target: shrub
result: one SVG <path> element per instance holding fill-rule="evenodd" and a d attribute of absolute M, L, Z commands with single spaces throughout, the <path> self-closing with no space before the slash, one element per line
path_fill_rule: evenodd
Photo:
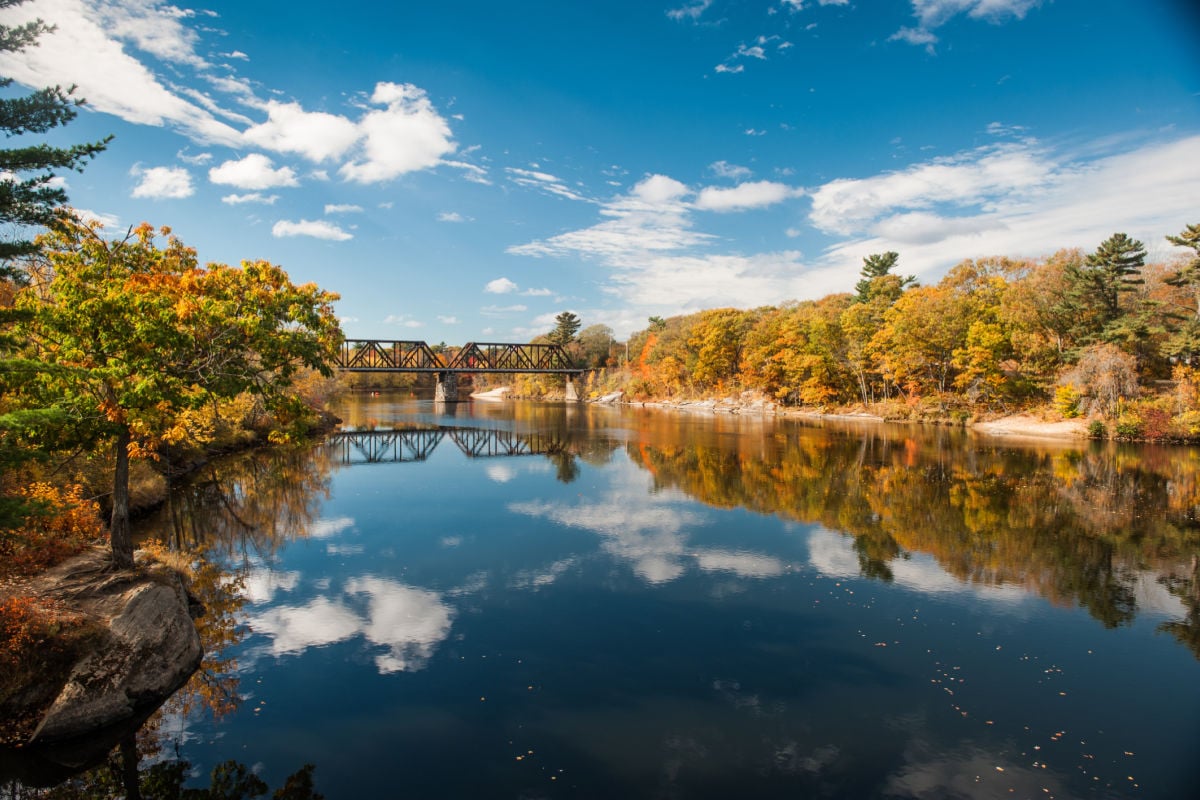
<path fill-rule="evenodd" d="M 1081 394 L 1072 383 L 1065 383 L 1057 388 L 1055 392 L 1054 403 L 1056 409 L 1066 418 L 1075 418 L 1080 415 L 1079 404 Z"/>
<path fill-rule="evenodd" d="M 1127 439 L 1136 439 L 1141 438 L 1142 432 L 1142 421 L 1136 412 L 1130 411 L 1122 414 L 1118 418 L 1115 425 L 1115 431 L 1118 438 Z"/>
<path fill-rule="evenodd" d="M 79 552 L 89 544 L 100 541 L 105 535 L 95 501 L 83 497 L 83 488 L 77 485 L 64 489 L 45 483 L 34 483 L 21 490 L 20 494 L 39 510 L 26 518 L 22 526 L 14 530 L 4 531 L 0 539 L 0 573 L 15 574 L 31 574 L 47 568 Z"/>
<path fill-rule="evenodd" d="M 1095 439 L 1103 439 L 1107 437 L 1107 429 L 1105 424 L 1102 420 L 1096 419 L 1090 422 L 1088 426 L 1088 437 Z"/>

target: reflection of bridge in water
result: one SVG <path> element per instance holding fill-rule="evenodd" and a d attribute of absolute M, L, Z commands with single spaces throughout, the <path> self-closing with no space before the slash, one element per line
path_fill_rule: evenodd
<path fill-rule="evenodd" d="M 400 463 L 426 460 L 444 439 L 449 438 L 467 458 L 505 457 L 533 455 L 548 455 L 567 452 L 567 442 L 561 435 L 537 433 L 518 433 L 510 431 L 472 428 L 439 427 L 426 429 L 369 430 L 336 432 L 326 437 L 325 444 L 337 461 L 345 465 L 372 463 Z"/>

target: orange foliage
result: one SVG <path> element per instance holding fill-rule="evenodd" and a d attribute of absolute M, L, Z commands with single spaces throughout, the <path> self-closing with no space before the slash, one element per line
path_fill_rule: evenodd
<path fill-rule="evenodd" d="M 20 490 L 19 494 L 42 510 L 28 516 L 20 528 L 6 532 L 0 539 L 0 574 L 31 574 L 49 567 L 79 552 L 87 546 L 103 539 L 104 531 L 96 502 L 82 496 L 83 488 L 77 484 L 64 489 L 45 483 L 34 483 Z"/>

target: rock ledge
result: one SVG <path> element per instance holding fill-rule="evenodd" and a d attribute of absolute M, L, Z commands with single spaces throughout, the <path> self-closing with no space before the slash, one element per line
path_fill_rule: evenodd
<path fill-rule="evenodd" d="M 192 618 L 188 595 L 178 575 L 162 566 L 147 564 L 133 571 L 112 571 L 107 550 L 98 548 L 71 559 L 39 577 L 33 588 L 38 595 L 58 600 L 95 623 L 99 630 L 95 644 L 74 663 L 68 678 L 30 736 L 29 743 L 45 743 L 83 736 L 129 719 L 148 708 L 156 707 L 182 686 L 199 666 L 204 652 Z"/>

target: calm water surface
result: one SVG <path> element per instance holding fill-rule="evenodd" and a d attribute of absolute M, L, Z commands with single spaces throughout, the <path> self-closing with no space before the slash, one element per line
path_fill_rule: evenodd
<path fill-rule="evenodd" d="M 225 610 L 239 625 L 211 667 L 239 707 L 216 720 L 207 710 L 176 711 L 162 722 L 161 735 L 202 774 L 227 758 L 253 765 L 273 787 L 306 761 L 316 764 L 316 787 L 329 798 L 1135 797 L 1194 798 L 1200 785 L 1200 596 L 1197 585 L 1200 454 L 1195 450 L 999 443 L 945 430 L 698 416 L 581 406 L 475 403 L 440 408 L 416 399 L 355 397 L 342 410 L 349 431 L 307 452 L 232 458 L 177 496 L 157 532 L 203 547 L 243 584 L 244 605 Z"/>

